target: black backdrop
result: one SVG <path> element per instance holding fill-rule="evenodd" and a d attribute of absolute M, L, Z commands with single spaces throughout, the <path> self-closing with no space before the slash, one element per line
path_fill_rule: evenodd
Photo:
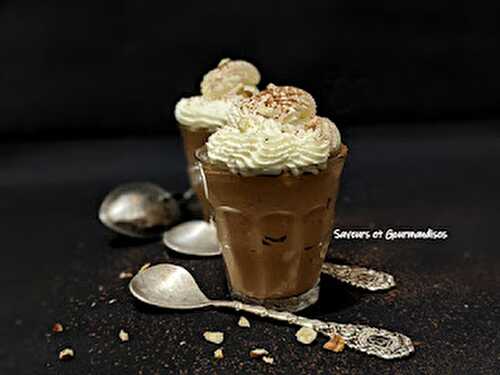
<path fill-rule="evenodd" d="M 214 1 L 200 2 L 185 0 L 157 2 L 119 1 L 75 2 L 4 1 L 0 3 L 0 138 L 78 137 L 120 135 L 148 135 L 174 131 L 172 108 L 179 97 L 196 94 L 202 73 L 213 67 L 221 57 L 244 58 L 254 62 L 263 73 L 263 83 L 292 84 L 308 89 L 317 99 L 321 113 L 345 125 L 383 121 L 411 122 L 415 120 L 473 118 L 495 115 L 498 107 L 498 90 L 500 86 L 497 17 L 500 6 L 492 2 L 486 7 L 475 1 L 394 1 L 357 3 L 350 1 Z"/>

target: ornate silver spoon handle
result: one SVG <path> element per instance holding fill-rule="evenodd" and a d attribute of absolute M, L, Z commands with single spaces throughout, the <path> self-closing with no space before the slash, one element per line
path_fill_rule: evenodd
<path fill-rule="evenodd" d="M 387 290 L 395 286 L 396 284 L 393 276 L 387 273 L 377 271 L 361 267 L 335 264 L 331 263 L 324 263 L 322 267 L 322 272 L 331 276 L 341 281 L 356 287 L 373 291 Z"/>
<path fill-rule="evenodd" d="M 235 301 L 212 301 L 213 306 L 227 307 L 232 308 L 238 311 L 243 311 L 257 315 L 261 317 L 274 319 L 286 322 L 290 324 L 311 328 L 328 337 L 332 338 L 336 335 L 342 336 L 347 346 L 352 349 L 356 350 L 385 359 L 393 359 L 405 357 L 412 353 L 414 349 L 411 339 L 404 335 L 399 333 L 362 325 L 347 324 L 343 324 L 332 322 L 324 322 L 319 320 L 302 317 L 288 312 L 284 312 L 266 309 L 265 307 L 254 305 L 250 305 Z"/>

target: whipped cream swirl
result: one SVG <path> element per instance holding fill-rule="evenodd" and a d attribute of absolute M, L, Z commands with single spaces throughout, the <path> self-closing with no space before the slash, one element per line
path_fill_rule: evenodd
<path fill-rule="evenodd" d="M 216 68 L 212 70 L 205 75 L 201 84 L 201 96 L 196 96 L 181 99 L 177 104 L 175 110 L 175 116 L 178 123 L 193 129 L 206 129 L 210 131 L 214 131 L 218 128 L 226 125 L 228 112 L 232 106 L 241 99 L 250 97 L 258 92 L 256 85 L 260 82 L 260 74 L 256 68 L 251 64 L 245 61 L 237 60 L 223 59 Z"/>
<path fill-rule="evenodd" d="M 211 162 L 225 166 L 233 173 L 246 176 L 259 175 L 278 175 L 285 171 L 290 171 L 294 176 L 306 172 L 317 173 L 326 167 L 326 163 L 332 151 L 332 147 L 340 148 L 340 136 L 333 123 L 328 120 L 324 121 L 320 118 L 315 120 L 323 125 L 313 127 L 297 126 L 281 123 L 274 119 L 270 119 L 256 115 L 247 115 L 240 118 L 238 124 L 222 128 L 210 136 L 207 145 L 207 156 Z"/>
<path fill-rule="evenodd" d="M 181 99 L 177 104 L 175 108 L 175 117 L 179 123 L 192 129 L 206 129 L 214 131 L 218 128 L 226 125 L 229 112 L 234 104 L 234 100 L 228 99 L 210 100 L 202 96 L 196 96 L 194 97 Z"/>

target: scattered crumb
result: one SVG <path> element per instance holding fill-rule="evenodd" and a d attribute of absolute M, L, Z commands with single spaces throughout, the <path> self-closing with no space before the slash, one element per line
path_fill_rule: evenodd
<path fill-rule="evenodd" d="M 108 301 L 108 304 L 113 304 L 118 301 L 116 299 L 112 299 Z"/>
<path fill-rule="evenodd" d="M 57 333 L 63 332 L 64 329 L 62 324 L 58 323 L 54 323 L 52 327 L 52 332 Z"/>
<path fill-rule="evenodd" d="M 145 270 L 151 266 L 151 263 L 144 263 L 146 264 L 142 265 L 138 272 L 141 272 Z"/>
<path fill-rule="evenodd" d="M 129 335 L 126 331 L 125 332 L 122 328 L 119 332 L 118 336 L 122 342 L 130 341 L 129 340 Z"/>
<path fill-rule="evenodd" d="M 250 323 L 247 318 L 246 318 L 243 316 L 241 316 L 238 322 L 238 326 L 246 328 L 248 328 L 250 327 Z"/>
<path fill-rule="evenodd" d="M 274 358 L 270 356 L 263 356 L 262 359 L 265 363 L 270 364 L 274 364 Z"/>
<path fill-rule="evenodd" d="M 345 343 L 344 339 L 340 336 L 338 335 L 334 335 L 330 340 L 323 345 L 323 348 L 330 351 L 337 352 L 341 352 L 343 351 L 345 347 Z"/>
<path fill-rule="evenodd" d="M 317 336 L 317 332 L 311 328 L 306 327 L 302 327 L 297 331 L 295 335 L 297 339 L 300 343 L 308 345 L 310 344 L 315 340 Z"/>
<path fill-rule="evenodd" d="M 250 351 L 250 357 L 253 358 L 259 358 L 263 356 L 267 355 L 270 353 L 265 349 L 261 348 L 257 348 Z"/>
<path fill-rule="evenodd" d="M 98 288 L 99 292 L 103 292 L 104 291 L 104 287 L 101 285 L 99 285 Z"/>
<path fill-rule="evenodd" d="M 91 303 L 90 307 L 92 308 L 96 306 L 96 302 L 95 301 Z"/>
<path fill-rule="evenodd" d="M 215 350 L 214 354 L 214 358 L 217 359 L 223 359 L 224 357 L 223 352 L 223 348 L 218 348 L 220 349 Z"/>
<path fill-rule="evenodd" d="M 413 345 L 414 347 L 418 347 L 424 345 L 424 342 L 422 341 L 413 341 Z"/>
<path fill-rule="evenodd" d="M 69 348 L 65 348 L 59 352 L 59 360 L 63 361 L 72 359 L 74 357 L 74 353 L 73 349 Z"/>
<path fill-rule="evenodd" d="M 207 331 L 203 333 L 204 338 L 208 341 L 215 344 L 220 344 L 223 342 L 224 338 L 224 333 L 222 332 L 215 332 Z"/>
<path fill-rule="evenodd" d="M 128 279 L 133 277 L 133 274 L 130 272 L 121 272 L 119 275 L 119 279 Z"/>
<path fill-rule="evenodd" d="M 178 344 L 181 346 L 185 345 L 186 343 L 186 341 L 182 341 Z"/>

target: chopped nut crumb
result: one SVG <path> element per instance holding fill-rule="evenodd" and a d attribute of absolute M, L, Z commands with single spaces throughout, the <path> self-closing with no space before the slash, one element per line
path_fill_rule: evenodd
<path fill-rule="evenodd" d="M 316 338 L 318 333 L 314 330 L 310 328 L 306 327 L 302 327 L 297 331 L 295 335 L 297 339 L 300 343 L 308 345 L 312 343 Z"/>
<path fill-rule="evenodd" d="M 132 276 L 134 275 L 130 272 L 121 272 L 119 275 L 119 279 L 126 279 L 134 277 Z"/>
<path fill-rule="evenodd" d="M 52 332 L 57 333 L 63 332 L 64 329 L 62 324 L 58 323 L 54 323 L 52 327 Z"/>
<path fill-rule="evenodd" d="M 343 351 L 345 346 L 345 342 L 343 338 L 342 337 L 338 335 L 334 335 L 330 340 L 323 345 L 323 348 L 330 351 L 337 352 L 341 352 Z"/>
<path fill-rule="evenodd" d="M 250 327 L 250 323 L 247 318 L 246 318 L 243 316 L 241 316 L 238 322 L 238 326 L 246 328 L 248 328 Z"/>
<path fill-rule="evenodd" d="M 262 359 L 265 363 L 270 364 L 274 364 L 274 358 L 270 356 L 263 356 Z"/>
<path fill-rule="evenodd" d="M 186 341 L 182 341 L 178 344 L 181 346 L 185 345 L 186 343 Z"/>
<path fill-rule="evenodd" d="M 259 358 L 263 356 L 267 355 L 270 353 L 265 349 L 261 348 L 257 348 L 250 351 L 250 357 L 253 358 Z"/>
<path fill-rule="evenodd" d="M 69 348 L 65 348 L 59 352 L 59 360 L 63 361 L 72 359 L 74 357 L 74 353 L 73 349 Z"/>
<path fill-rule="evenodd" d="M 92 308 L 96 306 L 96 302 L 95 301 L 91 303 L 90 307 Z"/>
<path fill-rule="evenodd" d="M 146 264 L 142 265 L 138 272 L 141 272 L 145 270 L 151 266 L 151 263 L 144 263 Z"/>
<path fill-rule="evenodd" d="M 217 332 L 205 331 L 203 335 L 205 339 L 206 340 L 212 343 L 217 344 L 221 344 L 223 341 L 224 340 L 224 336 L 223 332 Z"/>
<path fill-rule="evenodd" d="M 122 329 L 120 330 L 118 335 L 121 341 L 124 342 L 129 341 L 129 334 L 125 331 Z"/>
<path fill-rule="evenodd" d="M 217 359 L 223 359 L 224 357 L 223 352 L 223 348 L 220 348 L 214 351 L 214 358 Z"/>
<path fill-rule="evenodd" d="M 112 299 L 108 301 L 108 304 L 113 304 L 118 301 L 116 299 Z"/>

